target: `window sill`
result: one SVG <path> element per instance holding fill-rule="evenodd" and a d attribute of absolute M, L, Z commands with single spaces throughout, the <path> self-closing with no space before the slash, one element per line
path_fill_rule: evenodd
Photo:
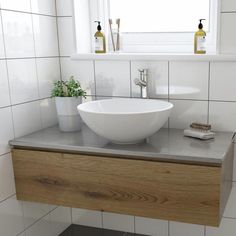
<path fill-rule="evenodd" d="M 236 54 L 206 54 L 202 55 L 190 54 L 179 54 L 161 53 L 163 54 L 157 53 L 110 53 L 102 54 L 88 53 L 84 53 L 82 54 L 75 54 L 71 56 L 72 61 L 73 60 L 125 60 L 152 60 L 173 61 L 224 61 L 236 61 Z"/>

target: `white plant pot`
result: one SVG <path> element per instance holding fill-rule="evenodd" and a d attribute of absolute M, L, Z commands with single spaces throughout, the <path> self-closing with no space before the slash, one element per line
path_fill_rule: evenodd
<path fill-rule="evenodd" d="M 81 129 L 81 118 L 78 112 L 77 107 L 78 105 L 82 103 L 82 97 L 77 97 L 79 98 L 73 97 L 56 97 L 55 99 L 56 103 L 56 107 L 58 120 L 60 130 L 64 132 L 70 132 L 77 131 Z"/>

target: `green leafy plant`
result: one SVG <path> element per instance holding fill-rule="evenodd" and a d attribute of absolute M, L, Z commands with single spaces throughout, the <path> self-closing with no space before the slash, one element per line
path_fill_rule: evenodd
<path fill-rule="evenodd" d="M 86 98 L 86 91 L 82 89 L 80 84 L 79 81 L 75 80 L 73 76 L 72 75 L 68 81 L 58 80 L 60 81 L 55 81 L 53 85 L 54 85 L 53 89 L 52 90 L 52 97 L 82 97 Z"/>

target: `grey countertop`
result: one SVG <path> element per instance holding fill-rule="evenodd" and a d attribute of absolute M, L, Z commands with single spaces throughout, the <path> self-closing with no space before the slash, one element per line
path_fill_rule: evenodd
<path fill-rule="evenodd" d="M 77 132 L 66 133 L 60 132 L 57 126 L 45 129 L 10 141 L 10 145 L 16 148 L 35 149 L 49 151 L 60 151 L 64 152 L 88 154 L 93 155 L 121 157 L 138 159 L 156 161 L 161 161 L 183 163 L 203 164 L 207 165 L 220 166 L 223 161 L 227 151 L 232 143 L 234 137 L 234 133 L 217 132 L 214 140 L 201 141 L 197 139 L 185 137 L 183 135 L 183 130 L 175 129 L 162 129 L 142 143 L 133 145 L 119 145 L 110 143 L 109 141 L 97 135 L 84 124 L 81 131 Z"/>

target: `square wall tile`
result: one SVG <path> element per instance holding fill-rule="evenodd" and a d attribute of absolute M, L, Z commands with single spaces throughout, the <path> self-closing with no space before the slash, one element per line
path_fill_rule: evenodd
<path fill-rule="evenodd" d="M 4 44 L 3 35 L 2 22 L 1 11 L 0 13 L 0 56 L 1 60 L 3 58 L 5 58 L 5 53 Z"/>
<path fill-rule="evenodd" d="M 34 102 L 33 102 L 17 105 L 12 107 L 13 117 L 14 126 L 15 130 L 15 136 L 16 138 L 22 136 L 35 132 L 41 129 L 42 127 L 41 123 L 40 110 L 40 105 L 38 101 Z"/>
<path fill-rule="evenodd" d="M 0 204 L 0 235 L 3 236 L 13 236 L 17 235 L 23 231 L 24 230 L 23 219 L 22 209 L 22 205 L 20 201 L 17 201 L 15 196 L 14 196 L 1 203 Z"/>
<path fill-rule="evenodd" d="M 36 56 L 39 57 L 59 56 L 58 47 L 57 28 L 56 19 L 55 17 L 36 15 L 32 16 L 33 20 L 34 34 L 35 42 L 35 46 Z"/>
<path fill-rule="evenodd" d="M 31 9 L 30 0 L 19 0 L 21 1 L 17 0 L 0 0 L 0 4 L 2 9 L 5 9 L 18 11 L 31 12 Z"/>
<path fill-rule="evenodd" d="M 73 5 L 72 0 L 56 0 L 57 10 L 57 16 L 72 16 L 73 14 Z"/>
<path fill-rule="evenodd" d="M 60 67 L 59 58 L 36 58 L 37 72 L 39 88 L 39 97 L 42 98 L 47 98 L 51 96 L 51 91 L 53 86 L 53 82 L 59 80 L 60 80 Z"/>
<path fill-rule="evenodd" d="M 2 10 L 3 31 L 4 33 L 5 40 L 6 56 L 8 58 L 18 58 L 33 57 L 35 56 L 34 43 L 32 24 L 32 16 L 29 14 Z M 17 2 L 21 3 L 21 1 L 15 1 L 13 2 Z"/>
<path fill-rule="evenodd" d="M 58 27 L 59 41 L 60 55 L 63 56 L 69 56 L 76 52 L 76 47 L 75 40 L 74 29 L 73 18 L 71 17 L 58 17 Z"/>
<path fill-rule="evenodd" d="M 56 11 L 55 0 L 31 0 L 31 4 L 32 12 L 35 13 L 50 15 L 54 16 L 56 15 Z"/>
<path fill-rule="evenodd" d="M 130 85 L 130 62 L 126 61 L 96 61 L 95 64 L 95 68 L 96 90 L 96 95 L 99 96 L 116 96 L 129 97 L 131 96 Z"/>
<path fill-rule="evenodd" d="M 12 195 L 15 194 L 15 185 L 13 169 L 12 160 L 11 154 L 6 154 L 1 156 L 0 157 L 0 202 Z"/>
<path fill-rule="evenodd" d="M 210 100 L 231 101 L 236 101 L 236 62 L 212 62 L 211 65 L 210 86 Z"/>
<path fill-rule="evenodd" d="M 61 58 L 61 62 L 62 78 L 63 80 L 67 80 L 72 76 L 74 76 L 80 83 L 83 89 L 85 89 L 88 95 L 95 95 L 95 87 L 94 72 L 94 68 L 93 61 L 73 61 L 69 58 Z"/>
<path fill-rule="evenodd" d="M 206 227 L 206 236 L 235 236 L 236 228 L 236 219 L 229 219 L 223 218 L 221 221 L 220 227 Z"/>
<path fill-rule="evenodd" d="M 236 22 L 236 13 L 221 13 L 221 34 L 220 49 L 221 53 L 235 54 L 236 52 L 236 28 L 234 27 L 232 27 L 232 22 Z"/>
<path fill-rule="evenodd" d="M 52 231 L 51 236 L 57 236 L 61 234 L 65 229 L 71 225 L 71 208 L 67 207 L 59 207 L 54 210 L 55 211 L 50 212 L 50 216 L 51 228 Z"/>
<path fill-rule="evenodd" d="M 170 101 L 174 106 L 173 110 L 170 116 L 170 119 L 169 124 L 170 128 L 174 128 L 183 129 L 188 128 L 191 123 L 194 122 L 207 123 L 208 109 L 208 102 L 203 101 L 179 100 L 170 100 Z"/>
<path fill-rule="evenodd" d="M 38 220 L 49 212 L 49 206 L 46 204 L 38 203 L 34 202 L 30 202 L 22 201 L 23 208 L 24 224 L 25 228 L 27 228 L 37 221 Z"/>
<path fill-rule="evenodd" d="M 36 69 L 36 64 L 35 59 L 20 59 L 14 60 L 16 59 L 12 60 L 8 60 L 7 62 L 9 78 L 10 90 L 11 100 L 12 104 L 16 104 L 38 99 L 39 98 L 38 89 L 38 83 Z"/>
<path fill-rule="evenodd" d="M 131 79 L 132 97 L 140 97 L 140 87 L 136 85 L 135 86 L 134 79 L 136 78 L 140 78 L 140 72 L 137 70 L 144 69 L 148 69 L 148 93 L 150 98 L 168 98 L 168 62 L 164 62 L 142 61 L 132 61 L 131 64 Z"/>
<path fill-rule="evenodd" d="M 231 218 L 235 218 L 236 220 L 236 182 L 234 182 L 233 185 L 230 196 L 227 203 L 223 216 L 226 217 Z"/>
<path fill-rule="evenodd" d="M 26 231 L 26 236 L 52 236 L 51 231 L 51 227 L 49 215 L 46 216 L 41 219 Z"/>
<path fill-rule="evenodd" d="M 134 216 L 124 215 L 112 213 L 108 213 L 104 212 L 103 215 L 103 228 L 108 229 L 122 231 L 127 232 L 134 233 Z"/>
<path fill-rule="evenodd" d="M 53 126 L 57 124 L 57 114 L 56 110 L 55 99 L 49 98 L 40 101 L 40 105 L 42 121 L 42 128 L 52 127 Z"/>
<path fill-rule="evenodd" d="M 9 106 L 10 104 L 9 84 L 8 80 L 8 76 L 6 62 L 5 60 L 1 60 L 0 63 L 0 107 Z"/>
<path fill-rule="evenodd" d="M 147 235 L 154 236 L 169 236 L 168 233 L 168 221 L 162 220 L 145 218 L 141 217 L 135 217 L 135 233 Z"/>
<path fill-rule="evenodd" d="M 234 0 L 221 0 L 221 10 L 222 12 L 229 11 L 236 11 L 236 1 Z"/>
<path fill-rule="evenodd" d="M 9 140 L 13 139 L 14 137 L 13 127 L 12 116 L 11 108 L 9 107 L 5 108 L 1 108 L 0 111 L 0 116 L 1 120 L 0 125 L 0 155 L 4 154 L 10 151 L 10 148 L 8 144 Z"/>
<path fill-rule="evenodd" d="M 232 132 L 236 131 L 236 102 L 211 102 L 210 100 L 209 109 L 209 122 L 212 126 L 212 129 L 216 131 L 225 131 Z"/>
<path fill-rule="evenodd" d="M 209 70 L 209 62 L 184 62 L 170 62 L 169 75 L 169 95 L 171 99 L 195 99 L 208 100 L 208 92 Z"/>
<path fill-rule="evenodd" d="M 173 222 L 171 221 L 169 226 L 170 228 L 169 236 L 201 236 L 205 236 L 204 233 L 204 226 L 201 225 L 189 224 L 177 222 Z"/>
<path fill-rule="evenodd" d="M 98 211 L 89 210 L 74 208 L 72 208 L 72 222 L 73 224 L 77 224 L 87 226 L 93 227 L 102 228 L 102 212 Z"/>

